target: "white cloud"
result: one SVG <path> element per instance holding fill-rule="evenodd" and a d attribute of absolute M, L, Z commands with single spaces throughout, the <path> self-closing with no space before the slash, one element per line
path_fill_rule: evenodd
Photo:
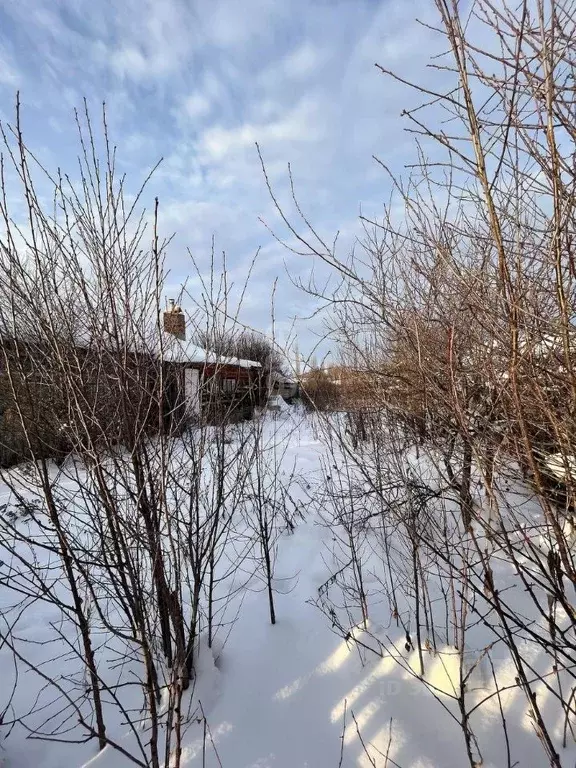
<path fill-rule="evenodd" d="M 196 92 L 187 97 L 184 103 L 184 109 L 187 115 L 191 120 L 195 120 L 203 118 L 210 112 L 211 106 L 210 101 L 207 96 L 199 92 Z"/>
<path fill-rule="evenodd" d="M 284 114 L 282 118 L 263 124 L 245 123 L 236 127 L 228 129 L 218 126 L 208 129 L 203 135 L 199 148 L 209 160 L 219 162 L 238 151 L 242 151 L 247 148 L 254 149 L 255 142 L 259 142 L 264 148 L 271 144 L 276 151 L 278 146 L 298 142 L 316 143 L 321 139 L 325 128 L 319 106 L 319 102 L 310 96 L 303 99 L 295 106 Z"/>
<path fill-rule="evenodd" d="M 308 75 L 323 62 L 324 57 L 318 47 L 307 42 L 289 54 L 284 61 L 284 69 L 289 76 L 298 77 L 304 77 Z"/>
<path fill-rule="evenodd" d="M 217 0 L 210 3 L 210 8 L 205 10 L 199 20 L 203 32 L 214 45 L 224 49 L 244 49 L 248 47 L 261 47 L 274 40 L 275 33 L 278 28 L 279 23 L 288 22 L 298 10 L 289 4 L 272 0 L 245 0 L 231 3 L 227 0 Z"/>
<path fill-rule="evenodd" d="M 8 53 L 0 50 L 0 83 L 9 87 L 15 88 L 19 86 L 21 82 L 21 76 Z"/>
<path fill-rule="evenodd" d="M 279 224 L 264 184 L 254 144 L 259 141 L 271 179 L 281 200 L 291 205 L 285 166 L 291 162 L 298 193 L 305 210 L 329 241 L 341 227 L 354 231 L 352 222 L 363 200 L 370 214 L 388 195 L 384 178 L 370 157 L 379 155 L 397 170 L 412 158 L 399 115 L 414 97 L 376 72 L 375 60 L 409 78 L 422 76 L 429 52 L 437 50 L 433 33 L 415 24 L 416 15 L 430 22 L 433 5 L 429 0 L 342 0 L 328 3 L 318 0 L 212 0 L 208 3 L 185 0 L 104 0 L 91 4 L 86 0 L 21 0 L 6 5 L 14 28 L 8 31 L 15 57 L 0 53 L 0 82 L 5 57 L 4 79 L 13 87 L 20 77 L 27 103 L 35 105 L 39 140 L 47 144 L 64 167 L 73 169 L 76 150 L 69 124 L 70 105 L 79 105 L 84 94 L 96 111 L 105 99 L 121 167 L 138 181 L 161 155 L 166 159 L 152 182 L 151 195 L 159 194 L 162 231 L 180 230 L 168 257 L 175 282 L 189 270 L 184 248 L 189 244 L 196 254 L 209 254 L 212 234 L 216 235 L 217 249 L 226 250 L 238 280 L 258 245 L 264 245 L 263 257 L 256 270 L 259 282 L 254 295 L 264 294 L 264 283 L 280 275 L 277 312 L 288 315 L 305 302 L 284 275 L 284 257 L 295 273 L 305 275 L 310 262 L 285 253 L 258 221 L 259 215 L 275 225 Z"/>
<path fill-rule="evenodd" d="M 130 77 L 136 79 L 143 77 L 150 69 L 150 65 L 143 53 L 133 46 L 124 46 L 114 51 L 111 56 L 110 60 L 112 65 L 120 77 Z"/>

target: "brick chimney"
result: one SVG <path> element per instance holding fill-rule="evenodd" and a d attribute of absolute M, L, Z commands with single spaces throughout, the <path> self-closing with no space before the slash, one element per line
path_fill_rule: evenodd
<path fill-rule="evenodd" d="M 168 303 L 168 307 L 163 314 L 163 328 L 165 333 L 172 335 L 178 339 L 185 340 L 186 336 L 186 326 L 185 315 L 181 307 L 175 303 L 174 299 L 170 299 Z"/>

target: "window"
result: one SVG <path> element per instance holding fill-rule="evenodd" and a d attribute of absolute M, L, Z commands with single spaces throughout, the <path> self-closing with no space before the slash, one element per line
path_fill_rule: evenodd
<path fill-rule="evenodd" d="M 226 378 L 223 382 L 223 388 L 224 392 L 228 393 L 232 393 L 235 391 L 236 387 L 236 380 L 233 378 Z"/>

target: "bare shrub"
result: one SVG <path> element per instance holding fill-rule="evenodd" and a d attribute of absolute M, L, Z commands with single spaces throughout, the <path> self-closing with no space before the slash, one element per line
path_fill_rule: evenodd
<path fill-rule="evenodd" d="M 339 385 L 335 383 L 328 372 L 322 368 L 317 368 L 310 371 L 306 374 L 301 383 L 301 398 L 303 403 L 308 410 L 329 411 L 337 409 L 339 405 L 340 397 Z"/>
<path fill-rule="evenodd" d="M 77 117 L 80 145 L 80 177 L 75 180 L 40 168 L 24 142 L 18 107 L 15 127 L 4 131 L 5 148 L 20 184 L 19 192 L 26 211 L 26 223 L 18 227 L 7 206 L 14 192 L 3 177 L 0 210 L 5 232 L 0 244 L 0 315 L 4 417 L 18 436 L 17 457 L 26 461 L 1 476 L 14 501 L 27 510 L 25 526 L 17 515 L 0 515 L 0 578 L 12 601 L 3 613 L 0 640 L 13 654 L 16 666 L 38 681 L 38 704 L 30 711 L 12 711 L 9 690 L 4 726 L 23 729 L 34 738 L 74 743 L 94 740 L 99 750 L 109 746 L 140 766 L 181 765 L 184 732 L 198 719 L 202 704 L 194 699 L 196 663 L 204 632 L 211 647 L 218 633 L 228 633 L 239 611 L 229 606 L 239 589 L 233 578 L 260 540 L 242 535 L 245 549 L 231 560 L 225 546 L 243 525 L 240 514 L 254 490 L 244 452 L 254 441 L 249 428 L 233 431 L 225 418 L 215 427 L 205 418 L 191 419 L 186 407 L 176 407 L 166 395 L 174 369 L 169 353 L 170 340 L 161 330 L 167 240 L 160 240 L 158 200 L 151 215 L 138 210 L 144 188 L 128 203 L 124 178 L 118 178 L 104 113 L 101 133 L 94 130 L 88 113 Z M 194 323 L 235 332 L 237 310 L 223 318 L 219 299 L 207 288 L 196 300 Z M 39 601 L 52 615 L 51 632 L 31 651 L 19 629 Z M 222 396 L 218 369 L 226 363 L 216 360 L 205 368 L 213 373 L 203 378 L 207 409 Z M 122 723 L 125 733 L 115 734 L 109 722 Z"/>
<path fill-rule="evenodd" d="M 337 453 L 355 463 L 358 474 L 349 485 L 350 503 L 361 487 L 367 507 L 365 522 L 379 541 L 375 556 L 400 551 L 380 588 L 390 599 L 390 613 L 406 626 L 405 652 L 416 650 L 420 660 L 416 672 L 392 637 L 375 634 L 367 645 L 379 654 L 391 653 L 435 695 L 421 659 L 436 647 L 430 634 L 426 644 L 423 629 L 456 646 L 460 657 L 453 702 L 471 768 L 483 763 L 473 718 L 486 700 L 470 701 L 465 655 L 479 622 L 491 636 L 481 655 L 497 668 L 493 647 L 516 669 L 514 683 L 525 698 L 547 765 L 559 766 L 575 719 L 573 658 L 575 566 L 573 558 L 574 446 L 574 336 L 575 274 L 572 263 L 574 212 L 573 58 L 566 42 L 575 35 L 573 7 L 564 0 L 497 7 L 487 0 L 476 0 L 467 14 L 458 2 L 436 0 L 438 27 L 448 53 L 434 63 L 438 87 L 410 84 L 402 73 L 382 72 L 422 94 L 422 104 L 404 114 L 419 141 L 410 178 L 399 178 L 380 163 L 396 197 L 380 221 L 366 221 L 362 252 L 343 259 L 296 206 L 300 218 L 294 223 L 283 213 L 271 188 L 272 199 L 298 249 L 337 274 L 341 288 L 324 294 L 316 282 L 306 288 L 332 308 L 333 337 L 365 375 L 387 378 L 379 403 L 389 443 L 383 448 L 365 427 L 363 441 L 352 441 L 341 423 L 328 419 Z M 347 639 L 361 618 L 362 595 L 354 580 L 355 564 L 337 574 L 350 611 L 337 609 L 342 596 L 325 600 L 326 613 Z M 515 764 L 504 715 L 500 710 L 509 766 Z M 551 495 L 551 465 L 564 493 Z M 394 574 L 412 564 L 402 591 Z M 330 508 L 341 505 L 342 492 L 328 497 Z M 441 611 L 425 596 L 435 589 Z M 495 671 L 493 697 L 503 692 Z M 541 705 L 543 690 L 555 706 Z M 404 609 L 396 606 L 403 590 Z M 439 631 L 443 611 L 445 631 Z"/>

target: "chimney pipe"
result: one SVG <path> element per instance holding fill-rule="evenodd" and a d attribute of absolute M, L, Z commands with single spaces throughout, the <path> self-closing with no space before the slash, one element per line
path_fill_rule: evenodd
<path fill-rule="evenodd" d="M 168 307 L 163 314 L 163 324 L 164 332 L 171 335 L 180 340 L 186 340 L 186 324 L 185 315 L 181 307 L 177 305 L 174 299 L 168 299 Z"/>

